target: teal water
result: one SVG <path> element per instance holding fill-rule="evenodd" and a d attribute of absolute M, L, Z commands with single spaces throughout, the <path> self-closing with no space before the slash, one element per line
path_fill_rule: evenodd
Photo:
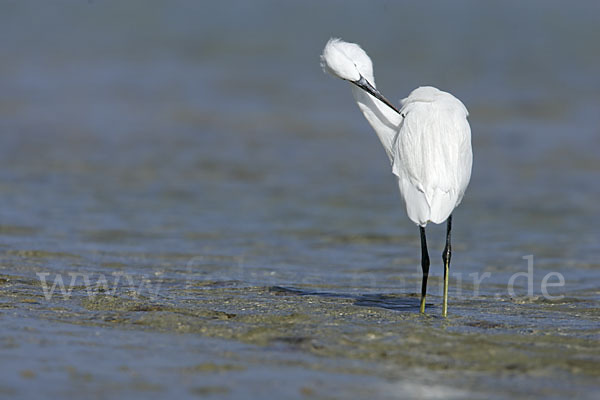
<path fill-rule="evenodd" d="M 598 187 L 600 136 L 600 53 L 597 23 L 600 7 L 593 2 L 505 2 L 497 4 L 464 1 L 448 3 L 344 2 L 319 3 L 235 2 L 220 6 L 188 1 L 94 1 L 49 3 L 4 2 L 0 7 L 0 41 L 4 56 L 0 70 L 0 306 L 0 396 L 10 398 L 74 396 L 150 398 L 179 397 L 398 398 L 595 398 L 600 389 L 600 295 Z M 452 92 L 468 106 L 473 133 L 474 171 L 466 197 L 454 215 L 454 248 L 448 320 L 440 319 L 443 226 L 428 227 L 432 265 L 427 316 L 418 315 L 416 294 L 420 281 L 418 229 L 407 219 L 382 148 L 353 103 L 348 86 L 320 71 L 318 55 L 331 35 L 360 43 L 373 58 L 378 87 L 392 101 L 403 97 L 416 86 L 430 84 Z M 48 295 L 58 276 L 72 293 L 64 298 L 59 285 Z M 534 256 L 531 280 L 513 275 L 528 272 L 527 256 Z"/>

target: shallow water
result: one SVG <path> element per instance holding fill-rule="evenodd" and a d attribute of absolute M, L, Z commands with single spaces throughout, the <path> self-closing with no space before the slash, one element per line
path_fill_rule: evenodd
<path fill-rule="evenodd" d="M 54 5 L 7 3 L 0 6 L 0 41 L 7 55 L 0 66 L 0 291 L 0 396 L 14 398 L 70 396 L 152 398 L 177 397 L 396 398 L 595 398 L 600 390 L 600 295 L 598 185 L 600 137 L 600 50 L 597 37 L 598 4 L 580 1 L 566 9 L 561 2 L 505 2 L 501 5 L 460 2 L 427 5 L 380 2 L 375 5 L 239 3 L 226 7 L 187 2 L 111 2 Z M 374 60 L 378 86 L 391 100 L 400 98 L 421 83 L 452 91 L 470 109 L 474 151 L 474 174 L 463 204 L 455 211 L 449 318 L 440 318 L 442 226 L 428 226 L 432 267 L 426 316 L 418 314 L 420 275 L 418 229 L 407 220 L 382 148 L 352 102 L 348 86 L 321 73 L 317 58 L 327 38 L 334 34 L 362 44 Z M 63 297 L 59 277 L 69 293 Z"/>

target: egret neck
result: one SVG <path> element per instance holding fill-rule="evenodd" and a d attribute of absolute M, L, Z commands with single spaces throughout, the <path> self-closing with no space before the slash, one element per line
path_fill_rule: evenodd
<path fill-rule="evenodd" d="M 391 163 L 393 159 L 392 145 L 400 123 L 402 119 L 401 115 L 388 106 L 388 105 L 377 99 L 358 86 L 352 84 L 352 90 L 353 96 L 363 114 L 376 133 Z M 374 88 L 375 86 L 374 81 L 370 81 Z"/>

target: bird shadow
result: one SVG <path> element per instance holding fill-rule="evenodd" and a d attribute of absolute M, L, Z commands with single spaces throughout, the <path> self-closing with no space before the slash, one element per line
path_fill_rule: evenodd
<path fill-rule="evenodd" d="M 404 312 L 419 312 L 420 306 L 420 296 L 413 294 L 358 294 L 338 293 L 299 289 L 290 287 L 276 286 L 270 286 L 268 291 L 277 295 L 290 296 L 315 296 L 329 298 L 333 298 L 348 299 L 354 301 L 354 305 L 364 307 L 375 307 Z M 428 307 L 432 307 L 432 305 L 427 304 Z"/>

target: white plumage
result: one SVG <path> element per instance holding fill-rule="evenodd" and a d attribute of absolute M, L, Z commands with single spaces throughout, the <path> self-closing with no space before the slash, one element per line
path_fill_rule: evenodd
<path fill-rule="evenodd" d="M 461 201 L 470 179 L 472 159 L 470 126 L 467 121 L 468 112 L 462 103 L 452 95 L 432 87 L 420 87 L 412 92 L 402 103 L 401 113 L 404 117 L 399 125 L 398 132 L 392 146 L 392 171 L 398 177 L 399 187 L 406 205 L 409 218 L 418 225 L 424 226 L 430 221 L 437 224 L 443 223 Z"/>
<path fill-rule="evenodd" d="M 430 263 L 426 241 L 425 226 L 430 222 L 439 224 L 447 220 L 446 244 L 442 257 L 444 264 L 444 286 L 442 315 L 447 316 L 448 278 L 451 255 L 451 236 L 452 212 L 462 199 L 470 179 L 472 163 L 471 136 L 467 109 L 459 100 L 450 94 L 430 86 L 420 87 L 411 92 L 403 101 L 400 111 L 375 88 L 372 61 L 360 46 L 337 39 L 329 39 L 321 57 L 321 64 L 324 70 L 353 84 L 352 89 L 353 95 L 363 114 L 375 131 L 388 156 L 393 174 L 397 177 L 399 187 L 409 218 L 419 226 L 421 241 L 421 263 L 423 274 L 420 309 L 423 314 L 425 309 L 426 291 Z"/>
<path fill-rule="evenodd" d="M 416 88 L 401 103 L 400 115 L 385 104 L 357 86 L 352 86 L 353 95 L 363 114 L 377 134 L 392 165 L 392 171 L 397 177 L 400 190 L 409 218 L 420 226 L 426 226 L 427 222 L 441 223 L 445 221 L 462 199 L 470 179 L 472 160 L 470 128 L 467 119 L 468 111 L 460 101 L 450 94 L 430 86 Z M 323 68 L 328 72 L 343 79 L 353 82 L 362 76 L 375 87 L 372 63 L 367 54 L 357 44 L 344 42 L 339 39 L 331 39 L 327 44 L 321 57 Z"/>

